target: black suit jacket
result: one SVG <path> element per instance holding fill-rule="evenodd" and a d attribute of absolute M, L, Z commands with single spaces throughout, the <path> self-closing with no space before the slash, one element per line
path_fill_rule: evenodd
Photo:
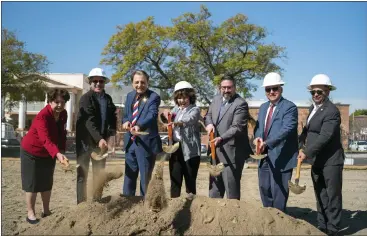
<path fill-rule="evenodd" d="M 313 166 L 319 167 L 335 165 L 339 165 L 344 163 L 344 151 L 341 142 L 341 131 L 340 127 L 341 121 L 340 112 L 336 106 L 328 99 L 326 99 L 322 106 L 317 111 L 303 129 L 302 133 L 299 138 L 300 148 L 303 148 L 306 155 Z M 313 109 L 313 104 L 309 110 L 309 115 Z"/>
<path fill-rule="evenodd" d="M 116 125 L 117 121 L 116 108 L 114 104 L 110 95 L 105 94 L 107 101 L 107 108 L 105 125 L 104 129 L 104 133 L 101 133 L 101 114 L 100 107 L 96 93 L 91 90 L 81 97 L 79 105 L 79 110 L 76 125 L 76 147 L 77 155 L 81 155 L 88 149 L 93 149 L 98 146 L 98 142 L 102 139 L 107 139 L 116 133 Z"/>

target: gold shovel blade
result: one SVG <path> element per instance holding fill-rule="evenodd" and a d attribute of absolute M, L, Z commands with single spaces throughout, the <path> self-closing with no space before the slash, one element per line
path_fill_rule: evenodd
<path fill-rule="evenodd" d="M 71 172 L 76 171 L 76 169 L 80 166 L 79 164 L 75 165 L 68 164 L 67 166 L 63 164 L 61 164 L 61 168 L 65 171 L 65 173 L 70 171 Z"/>
<path fill-rule="evenodd" d="M 255 159 L 260 160 L 266 157 L 264 156 L 266 155 L 260 154 L 256 155 L 250 155 L 251 158 Z"/>
<path fill-rule="evenodd" d="M 178 142 L 173 145 L 165 145 L 162 147 L 164 152 L 169 153 L 167 154 L 171 154 L 177 151 L 179 147 L 179 142 Z"/>
<path fill-rule="evenodd" d="M 297 184 L 293 184 L 289 179 L 288 183 L 290 191 L 294 193 L 295 194 L 300 194 L 304 192 L 306 188 L 306 186 L 301 186 Z"/>

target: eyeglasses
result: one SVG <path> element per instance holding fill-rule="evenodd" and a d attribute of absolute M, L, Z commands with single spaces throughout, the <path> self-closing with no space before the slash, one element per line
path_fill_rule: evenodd
<path fill-rule="evenodd" d="M 277 92 L 279 89 L 279 87 L 273 87 L 271 88 L 265 88 L 265 91 L 268 93 L 272 92 L 271 91 L 272 89 L 273 92 Z"/>
<path fill-rule="evenodd" d="M 97 84 L 98 83 L 102 84 L 106 81 L 102 80 L 93 80 L 92 83 Z"/>
<path fill-rule="evenodd" d="M 316 95 L 314 94 L 321 95 L 323 94 L 323 90 L 311 90 L 310 92 L 312 96 Z"/>

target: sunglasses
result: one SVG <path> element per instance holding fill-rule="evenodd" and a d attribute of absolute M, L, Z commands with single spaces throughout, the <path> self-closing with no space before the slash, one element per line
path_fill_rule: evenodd
<path fill-rule="evenodd" d="M 271 91 L 272 89 L 273 92 L 277 92 L 279 89 L 279 87 L 273 87 L 271 88 L 265 88 L 265 91 L 268 93 L 272 92 Z"/>
<path fill-rule="evenodd" d="M 314 94 L 321 95 L 323 94 L 323 90 L 311 90 L 310 92 L 312 96 L 316 95 Z"/>
<path fill-rule="evenodd" d="M 92 83 L 97 84 L 98 83 L 102 84 L 106 81 L 102 80 L 93 80 Z"/>

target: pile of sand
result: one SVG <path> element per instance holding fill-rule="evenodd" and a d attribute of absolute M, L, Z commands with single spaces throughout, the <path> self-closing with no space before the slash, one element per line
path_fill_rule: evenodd
<path fill-rule="evenodd" d="M 162 234 L 217 235 L 225 234 L 248 235 L 314 235 L 322 233 L 305 221 L 295 219 L 273 208 L 258 208 L 247 202 L 243 201 L 220 199 L 221 200 L 198 196 L 191 201 L 184 198 L 168 199 L 167 207 L 158 212 L 151 211 L 145 206 L 141 197 L 107 196 L 100 203 L 86 202 L 60 212 L 56 212 L 52 215 L 44 219 L 37 225 L 26 229 L 20 234 L 45 235 L 90 235 L 94 234 L 101 235 L 112 234 L 135 235 L 139 234 L 152 235 Z"/>
<path fill-rule="evenodd" d="M 172 235 L 178 234 L 197 235 L 220 235 L 224 234 L 237 235 L 322 235 L 322 233 L 309 223 L 294 218 L 272 208 L 259 208 L 249 202 L 223 199 L 211 199 L 206 197 L 198 196 L 191 200 L 183 198 L 168 199 L 164 191 L 163 174 L 163 162 L 157 164 L 148 188 L 145 203 L 142 197 L 127 197 L 118 195 L 103 197 L 100 202 L 87 202 L 59 211 L 44 219 L 37 225 L 21 230 L 21 234 L 41 235 L 104 235 L 108 234 L 117 235 L 136 235 L 140 234 L 149 235 L 165 234 Z M 98 185 L 102 188 L 110 180 L 122 176 L 116 173 L 106 175 Z"/>

